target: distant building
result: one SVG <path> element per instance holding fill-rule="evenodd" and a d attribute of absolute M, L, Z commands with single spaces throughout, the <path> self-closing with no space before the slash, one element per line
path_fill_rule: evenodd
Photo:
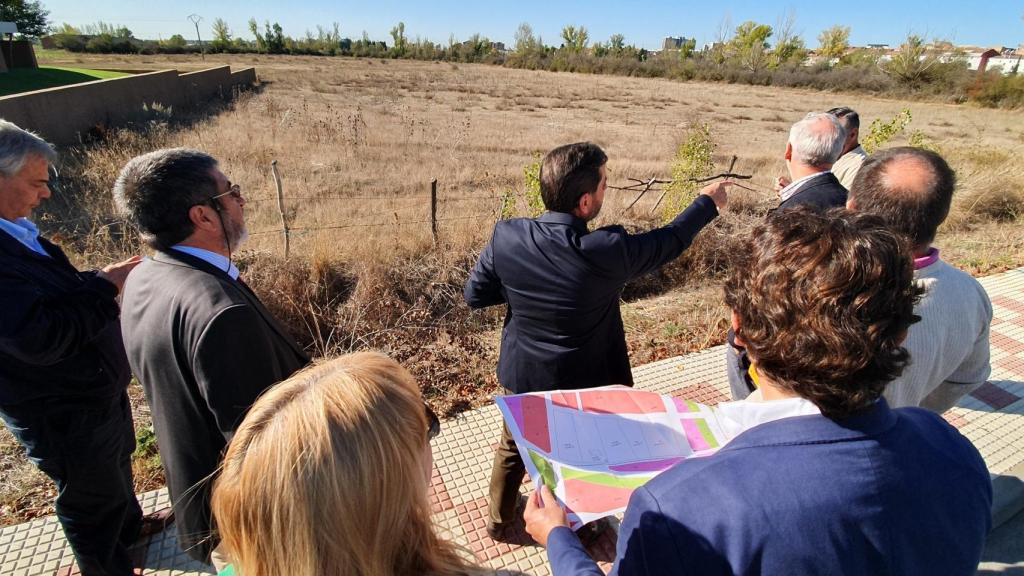
<path fill-rule="evenodd" d="M 968 68 L 982 72 L 988 71 L 999 72 L 1005 75 L 1018 74 L 1024 71 L 1021 66 L 1024 54 L 1019 54 L 1015 51 L 1001 46 L 979 51 L 968 52 L 967 57 Z"/>
<path fill-rule="evenodd" d="M 695 46 L 695 40 L 684 37 L 665 37 L 663 41 L 662 51 L 680 50 L 689 43 L 692 42 Z"/>
<path fill-rule="evenodd" d="M 15 22 L 0 22 L 0 72 L 6 72 L 13 68 L 37 68 L 38 66 L 32 43 L 27 40 L 15 40 L 14 36 L 19 33 Z"/>
<path fill-rule="evenodd" d="M 666 50 L 681 49 L 685 38 L 681 37 L 665 37 L 663 43 L 662 50 Z"/>

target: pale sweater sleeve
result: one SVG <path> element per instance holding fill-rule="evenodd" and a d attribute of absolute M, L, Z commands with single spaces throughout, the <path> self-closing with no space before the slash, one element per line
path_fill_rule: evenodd
<path fill-rule="evenodd" d="M 990 354 L 990 329 L 993 312 L 988 297 L 982 290 L 981 302 L 983 310 L 982 314 L 983 318 L 982 327 L 969 354 L 957 368 L 922 401 L 921 406 L 940 413 L 952 408 L 962 397 L 979 387 L 988 379 L 991 373 Z"/>
<path fill-rule="evenodd" d="M 921 322 L 910 327 L 908 337 L 904 344 L 911 356 L 911 363 L 899 378 L 889 384 L 885 392 L 886 398 L 893 407 L 920 406 L 940 413 L 956 404 L 961 398 L 985 382 L 990 374 L 989 334 L 992 312 L 990 301 L 982 286 L 969 275 L 941 261 L 918 272 L 917 278 L 928 290 L 915 311 L 923 318 Z"/>

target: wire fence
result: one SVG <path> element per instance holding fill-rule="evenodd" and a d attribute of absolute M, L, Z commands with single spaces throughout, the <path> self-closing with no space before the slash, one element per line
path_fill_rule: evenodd
<path fill-rule="evenodd" d="M 289 233 L 302 234 L 324 230 L 337 230 L 355 228 L 391 227 L 417 225 L 432 223 L 443 223 L 496 217 L 496 211 L 452 218 L 439 218 L 435 220 L 427 219 L 404 221 L 400 220 L 395 221 L 364 223 L 334 223 L 325 225 L 308 227 L 289 227 Z M 282 233 L 282 229 L 267 229 L 251 232 L 250 236 Z"/>
<path fill-rule="evenodd" d="M 251 232 L 249 236 L 265 236 L 281 233 L 286 259 L 288 255 L 291 237 L 322 231 L 334 231 L 350 229 L 388 228 L 429 225 L 433 241 L 437 243 L 439 239 L 438 224 L 473 220 L 498 219 L 503 205 L 496 203 L 492 211 L 448 217 L 438 216 L 439 204 L 449 204 L 453 202 L 484 201 L 492 202 L 507 199 L 509 194 L 455 194 L 439 197 L 437 179 L 430 181 L 430 194 L 402 196 L 369 195 L 351 196 L 338 194 L 290 196 L 286 195 L 274 163 L 273 166 L 278 197 L 247 200 L 245 204 L 270 205 L 271 209 L 276 208 L 281 220 L 281 227 L 262 229 Z M 292 226 L 288 214 L 288 208 L 296 202 L 314 203 L 325 202 L 347 202 L 358 202 L 423 203 L 415 206 L 390 206 L 385 209 L 392 218 L 371 222 L 351 220 L 301 226 Z M 416 217 L 429 209 L 429 218 Z M 415 213 L 409 214 L 410 209 Z"/>

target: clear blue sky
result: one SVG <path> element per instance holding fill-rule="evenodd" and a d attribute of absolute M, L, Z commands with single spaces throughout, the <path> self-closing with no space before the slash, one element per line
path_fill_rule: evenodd
<path fill-rule="evenodd" d="M 665 35 L 695 37 L 699 46 L 714 39 L 724 18 L 734 26 L 749 19 L 773 25 L 790 9 L 796 14 L 796 29 L 810 48 L 816 47 L 818 32 L 835 24 L 851 26 L 851 44 L 886 43 L 897 45 L 908 32 L 951 40 L 958 44 L 1017 46 L 1024 41 L 1024 4 L 1019 0 L 992 0 L 984 3 L 967 0 L 863 0 L 859 2 L 833 2 L 834 9 L 822 9 L 821 1 L 795 0 L 784 4 L 752 0 L 709 2 L 602 0 L 580 1 L 540 0 L 432 0 L 416 2 L 405 0 L 375 0 L 359 2 L 343 2 L 324 0 L 234 0 L 212 1 L 182 0 L 42 0 L 53 23 L 89 24 L 100 20 L 130 28 L 138 38 L 165 38 L 177 33 L 193 39 L 196 30 L 185 18 L 193 12 L 205 17 L 199 26 L 204 39 L 209 38 L 211 22 L 218 16 L 228 22 L 234 35 L 250 37 L 246 24 L 250 17 L 279 22 L 288 36 L 303 36 L 306 31 L 339 22 L 343 36 L 359 38 L 364 30 L 374 39 L 389 40 L 389 29 L 404 20 L 409 38 L 418 36 L 446 44 L 450 34 L 462 41 L 477 31 L 493 40 L 511 44 L 518 24 L 528 22 L 547 44 L 559 44 L 560 30 L 566 23 L 586 26 L 592 40 L 604 41 L 614 33 L 624 34 L 627 42 L 651 49 L 659 48 Z"/>

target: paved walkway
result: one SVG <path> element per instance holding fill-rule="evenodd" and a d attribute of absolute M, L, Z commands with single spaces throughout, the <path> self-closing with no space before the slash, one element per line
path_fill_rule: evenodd
<path fill-rule="evenodd" d="M 528 574 L 545 575 L 550 574 L 543 549 L 527 544 L 524 534 L 520 545 L 493 542 L 484 531 L 487 486 L 494 444 L 500 433 L 500 415 L 493 405 L 468 412 L 444 424 L 442 433 L 434 442 L 435 470 L 432 482 L 432 495 L 438 522 L 449 535 L 491 566 L 519 570 Z M 992 300 L 995 315 L 991 334 L 993 370 L 991 380 L 946 414 L 945 418 L 976 444 L 994 475 L 1021 475 L 1024 470 L 1024 268 L 981 280 Z M 73 557 L 53 516 L 0 530 L 0 576 L 70 575 L 75 573 Z M 706 351 L 634 368 L 637 387 L 711 404 L 729 399 L 721 346 Z M 212 570 L 179 553 L 173 529 L 153 538 L 145 550 L 145 575 L 213 574 Z M 1004 531 L 997 538 L 999 549 L 986 557 L 985 573 L 1024 570 L 1024 557 L 1004 551 L 1022 549 L 1013 542 L 1022 536 Z M 1001 520 L 1012 518 L 1014 508 L 1024 504 L 1017 479 L 1002 478 L 1015 496 L 1002 503 Z M 610 533 L 597 542 L 591 553 L 600 560 L 611 560 L 614 553 L 614 535 Z M 140 496 L 146 512 L 167 506 L 167 494 L 161 489 Z M 1006 528 L 1020 526 L 1019 517 Z"/>

